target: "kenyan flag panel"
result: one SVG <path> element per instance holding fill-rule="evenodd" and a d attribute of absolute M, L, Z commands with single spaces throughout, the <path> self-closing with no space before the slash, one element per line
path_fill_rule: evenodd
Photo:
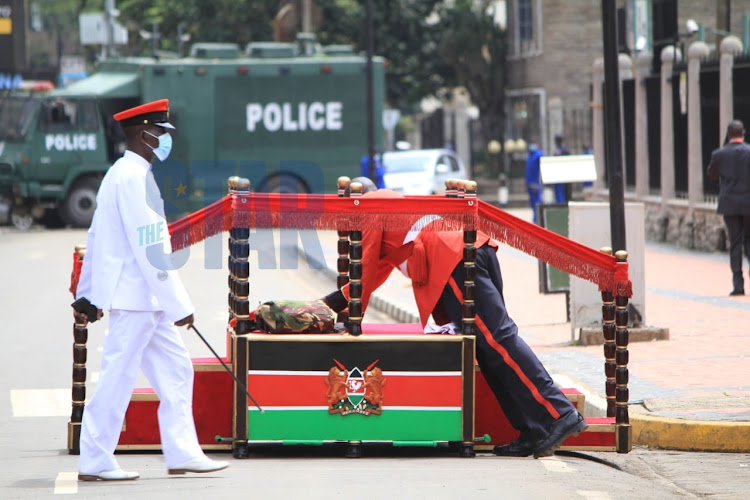
<path fill-rule="evenodd" d="M 248 440 L 256 441 L 461 441 L 465 403 L 473 401 L 473 385 L 469 392 L 462 373 L 473 375 L 473 362 L 468 371 L 464 369 L 465 360 L 473 357 L 473 344 L 469 343 L 472 352 L 467 357 L 466 342 L 460 337 L 409 336 L 409 339 L 390 336 L 362 338 L 320 336 L 278 337 L 248 338 L 248 388 L 263 409 L 262 414 L 253 405 L 248 408 Z"/>

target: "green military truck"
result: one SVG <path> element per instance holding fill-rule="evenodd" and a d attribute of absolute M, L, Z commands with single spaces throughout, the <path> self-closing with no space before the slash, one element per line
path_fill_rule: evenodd
<path fill-rule="evenodd" d="M 155 164 L 154 172 L 171 215 L 192 211 L 220 198 L 226 191 L 226 179 L 234 174 L 249 178 L 255 190 L 273 192 L 332 192 L 338 176 L 358 174 L 360 158 L 367 152 L 366 59 L 343 46 L 322 47 L 308 44 L 263 42 L 249 44 L 243 54 L 235 44 L 196 44 L 186 58 L 126 58 L 104 61 L 95 75 L 66 87 L 41 94 L 0 96 L 0 203 L 17 227 L 27 227 L 42 216 L 58 216 L 66 224 L 88 228 L 95 208 L 95 195 L 104 172 L 124 152 L 124 135 L 111 115 L 132 106 L 162 98 L 170 98 L 170 122 L 175 125 L 173 152 L 163 164 Z M 373 59 L 373 101 L 375 124 L 380 124 L 383 106 L 384 74 L 382 57 Z M 375 144 L 382 143 L 382 127 L 375 126 Z"/>

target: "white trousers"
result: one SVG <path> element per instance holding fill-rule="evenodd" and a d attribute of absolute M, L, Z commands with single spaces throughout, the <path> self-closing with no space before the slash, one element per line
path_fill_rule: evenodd
<path fill-rule="evenodd" d="M 109 321 L 109 332 L 103 343 L 103 352 L 99 382 L 95 393 L 84 411 L 80 440 L 79 472 L 93 474 L 119 468 L 114 453 L 120 434 L 124 418 L 140 368 L 150 382 L 159 398 L 158 418 L 162 449 L 167 467 L 173 467 L 204 456 L 198 442 L 192 411 L 193 383 L 193 368 L 189 354 L 176 327 L 160 312 L 144 312 L 111 310 Z"/>

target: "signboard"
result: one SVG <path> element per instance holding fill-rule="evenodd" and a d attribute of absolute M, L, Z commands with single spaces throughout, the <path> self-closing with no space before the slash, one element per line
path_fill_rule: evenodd
<path fill-rule="evenodd" d="M 544 156 L 540 158 L 540 170 L 541 180 L 543 184 L 552 184 L 582 182 L 591 182 L 597 179 L 595 163 L 593 155 L 567 155 L 565 156 Z"/>
<path fill-rule="evenodd" d="M 25 13 L 23 0 L 0 0 L 0 73 L 16 74 L 21 72 L 26 68 L 25 45 Z"/>
<path fill-rule="evenodd" d="M 108 43 L 105 14 L 99 11 L 98 13 L 83 13 L 79 15 L 79 34 L 82 45 L 104 45 Z M 113 43 L 123 45 L 128 43 L 128 33 L 125 27 L 113 21 Z"/>

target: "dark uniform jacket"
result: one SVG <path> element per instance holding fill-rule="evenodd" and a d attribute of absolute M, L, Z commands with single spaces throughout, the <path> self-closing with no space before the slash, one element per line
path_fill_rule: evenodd
<path fill-rule="evenodd" d="M 708 171 L 708 176 L 713 179 L 719 179 L 720 185 L 717 213 L 724 215 L 750 215 L 750 145 L 743 142 L 730 142 L 725 147 L 713 151 Z"/>

